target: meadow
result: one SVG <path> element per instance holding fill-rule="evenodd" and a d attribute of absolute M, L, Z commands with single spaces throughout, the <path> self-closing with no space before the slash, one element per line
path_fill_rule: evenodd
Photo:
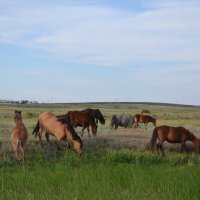
<path fill-rule="evenodd" d="M 131 128 L 118 128 L 118 130 L 111 130 L 109 125 L 112 114 L 127 114 L 134 115 L 144 109 L 150 110 L 151 114 L 157 118 L 157 125 L 164 124 L 174 126 L 182 125 L 190 130 L 200 138 L 200 107 L 196 106 L 167 105 L 163 104 L 119 103 L 92 103 L 90 104 L 49 104 L 27 105 L 0 105 L 0 199 L 74 199 L 84 199 L 88 200 L 101 199 L 149 199 L 200 199 L 199 187 L 200 183 L 200 156 L 193 152 L 192 145 L 187 143 L 189 150 L 185 153 L 179 153 L 179 145 L 163 144 L 166 151 L 166 156 L 159 156 L 156 152 L 152 153 L 146 150 L 146 146 L 151 136 L 153 126 L 149 123 L 147 132 L 141 129 L 135 131 Z M 84 155 L 80 157 L 71 149 L 67 149 L 63 144 L 60 151 L 56 151 L 56 147 L 53 136 L 50 138 L 51 142 L 50 145 L 45 144 L 45 139 L 42 148 L 38 143 L 38 138 L 34 138 L 31 133 L 36 124 L 39 113 L 43 111 L 50 111 L 56 114 L 63 114 L 71 110 L 80 110 L 88 107 L 93 108 L 99 108 L 102 112 L 106 119 L 106 125 L 98 125 L 97 137 L 89 137 L 85 133 L 82 139 L 84 146 Z M 10 139 L 12 130 L 14 125 L 13 118 L 13 113 L 15 109 L 22 110 L 23 121 L 27 128 L 29 133 L 29 137 L 26 155 L 24 164 L 18 163 L 15 159 L 12 151 Z M 76 132 L 81 132 L 79 127 Z"/>

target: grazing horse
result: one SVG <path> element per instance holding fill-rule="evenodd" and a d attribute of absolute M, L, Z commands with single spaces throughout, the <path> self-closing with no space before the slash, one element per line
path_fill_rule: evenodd
<path fill-rule="evenodd" d="M 132 116 L 131 115 L 127 115 L 123 114 L 121 115 L 114 115 L 112 116 L 110 124 L 111 128 L 117 129 L 119 125 L 120 126 L 127 128 L 128 126 L 133 124 L 134 122 L 134 120 Z"/>
<path fill-rule="evenodd" d="M 142 109 L 141 114 L 149 114 L 150 116 L 150 111 L 148 110 L 143 110 Z"/>
<path fill-rule="evenodd" d="M 60 144 L 61 140 L 65 140 L 64 141 L 67 139 L 71 141 L 73 143 L 75 151 L 80 155 L 82 155 L 83 151 L 83 149 L 82 142 L 80 138 L 77 134 L 74 129 L 68 121 L 59 121 L 57 117 L 53 114 L 50 112 L 44 112 L 40 114 L 39 117 L 37 124 L 32 134 L 38 135 L 39 137 L 40 142 L 41 144 L 42 133 L 44 129 L 46 132 L 46 137 L 48 142 L 49 138 L 49 135 L 56 136 L 57 146 L 58 151 L 60 148 Z"/>
<path fill-rule="evenodd" d="M 92 129 L 92 134 L 95 135 L 96 135 L 97 131 L 97 126 L 95 122 L 94 118 L 91 117 L 89 113 L 87 113 L 80 111 L 69 111 L 67 114 L 58 116 L 57 117 L 59 121 L 68 120 L 74 128 L 75 127 L 79 126 L 82 127 L 81 137 L 82 135 L 83 137 L 83 132 L 85 128 L 87 128 L 88 134 L 89 137 L 90 135 L 89 129 L 90 125 Z"/>
<path fill-rule="evenodd" d="M 150 122 L 152 122 L 155 127 L 156 127 L 156 119 L 151 116 L 147 115 L 136 114 L 134 117 L 135 124 L 135 128 L 138 128 L 139 123 L 144 123 L 145 127 L 145 130 L 147 130 L 147 124 Z"/>
<path fill-rule="evenodd" d="M 14 113 L 14 116 L 15 126 L 12 132 L 11 141 L 12 139 L 12 145 L 15 152 L 16 158 L 19 161 L 23 161 L 24 163 L 24 154 L 25 148 L 27 141 L 28 137 L 28 133 L 27 130 L 22 121 L 21 111 L 17 111 L 17 109 Z"/>
<path fill-rule="evenodd" d="M 184 149 L 186 149 L 186 144 L 185 144 L 187 140 L 192 142 L 197 152 L 199 151 L 200 144 L 198 138 L 192 133 L 188 130 L 181 126 L 177 127 L 173 127 L 164 125 L 162 126 L 156 127 L 153 132 L 152 137 L 150 141 L 150 147 L 153 152 L 155 145 L 156 144 L 156 148 L 159 154 L 159 150 L 163 151 L 162 152 L 163 155 L 164 153 L 162 146 L 163 142 L 166 141 L 170 143 L 180 143 L 181 145 L 181 151 Z M 157 139 L 160 141 L 157 144 L 156 143 Z"/>
<path fill-rule="evenodd" d="M 96 123 L 97 123 L 97 125 L 99 120 L 101 124 L 105 124 L 105 119 L 102 114 L 100 110 L 98 109 L 94 109 L 88 108 L 83 110 L 82 111 L 82 112 L 89 113 L 92 118 L 94 118 Z"/>

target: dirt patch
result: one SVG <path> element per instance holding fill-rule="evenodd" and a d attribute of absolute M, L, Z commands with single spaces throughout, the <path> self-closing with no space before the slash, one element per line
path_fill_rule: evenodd
<path fill-rule="evenodd" d="M 100 147 L 102 148 L 106 147 L 109 148 L 121 149 L 126 148 L 130 149 L 141 150 L 142 151 L 146 149 L 146 147 L 150 140 L 152 131 L 137 130 L 133 131 L 133 129 L 125 129 L 121 128 L 121 129 L 114 130 L 107 132 L 102 133 L 98 133 L 96 137 L 94 136 L 88 137 L 86 134 L 82 139 L 85 147 L 88 148 L 96 148 Z"/>

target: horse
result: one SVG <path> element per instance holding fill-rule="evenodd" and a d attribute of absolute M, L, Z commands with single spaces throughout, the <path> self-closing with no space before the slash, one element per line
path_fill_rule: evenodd
<path fill-rule="evenodd" d="M 69 111 L 67 114 L 63 115 L 57 116 L 58 120 L 61 121 L 66 120 L 70 122 L 73 127 L 77 127 L 78 126 L 82 127 L 81 136 L 83 136 L 83 132 L 85 128 L 87 128 L 88 134 L 89 137 L 90 135 L 89 129 L 90 125 L 92 129 L 92 134 L 95 135 L 96 135 L 97 131 L 97 126 L 95 122 L 94 118 L 91 117 L 89 113 L 84 112 L 80 111 Z"/>
<path fill-rule="evenodd" d="M 46 132 L 46 138 L 48 142 L 49 140 L 49 135 L 56 136 L 57 146 L 58 151 L 60 148 L 60 144 L 61 140 L 67 141 L 66 140 L 66 139 L 70 140 L 73 143 L 75 151 L 80 155 L 82 155 L 83 151 L 83 148 L 82 141 L 75 131 L 74 129 L 68 121 L 66 120 L 59 121 L 58 119 L 53 113 L 49 112 L 44 112 L 39 115 L 39 116 L 37 124 L 35 128 L 32 133 L 33 135 L 35 132 L 35 136 L 39 135 L 40 144 L 42 144 L 41 137 L 42 139 L 42 133 L 44 129 Z"/>
<path fill-rule="evenodd" d="M 135 126 L 133 127 L 138 128 L 139 123 L 144 123 L 145 127 L 145 130 L 147 130 L 147 125 L 149 122 L 153 122 L 151 123 L 155 126 L 153 127 L 156 127 L 156 119 L 154 117 L 147 115 L 135 114 L 137 115 L 134 115 Z"/>
<path fill-rule="evenodd" d="M 89 108 L 82 110 L 82 112 L 89 113 L 92 118 L 94 118 L 96 123 L 97 123 L 97 125 L 99 120 L 101 124 L 105 124 L 105 119 L 100 110 L 98 109 L 94 109 Z"/>
<path fill-rule="evenodd" d="M 148 110 L 143 110 L 142 109 L 141 114 L 149 114 L 150 116 L 150 111 Z"/>
<path fill-rule="evenodd" d="M 14 110 L 14 118 L 15 126 L 12 132 L 11 140 L 12 142 L 12 146 L 15 153 L 16 159 L 19 161 L 23 161 L 24 163 L 24 154 L 26 143 L 27 145 L 28 134 L 27 130 L 25 126 L 22 121 L 22 118 L 21 111 Z"/>
<path fill-rule="evenodd" d="M 134 122 L 134 120 L 132 116 L 131 115 L 127 115 L 124 114 L 120 115 L 114 115 L 112 116 L 110 124 L 111 128 L 117 129 L 118 127 L 119 126 L 127 128 L 128 126 L 133 124 Z"/>
<path fill-rule="evenodd" d="M 170 143 L 180 143 L 181 145 L 181 151 L 184 149 L 186 149 L 186 141 L 191 141 L 193 144 L 196 151 L 199 152 L 199 149 L 200 145 L 199 140 L 195 135 L 185 128 L 181 126 L 175 127 L 168 126 L 164 125 L 157 127 L 153 130 L 152 136 L 150 142 L 150 148 L 153 152 L 156 143 L 157 152 L 159 153 L 159 150 L 161 150 L 163 155 L 164 155 L 164 152 L 162 146 L 163 142 L 166 141 Z M 158 141 L 157 145 L 156 142 L 158 138 L 159 142 Z"/>

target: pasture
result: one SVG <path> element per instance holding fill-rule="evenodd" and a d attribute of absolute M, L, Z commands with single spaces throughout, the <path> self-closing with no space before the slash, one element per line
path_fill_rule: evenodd
<path fill-rule="evenodd" d="M 29 199 L 93 199 L 151 199 L 200 199 L 199 187 L 200 183 L 200 155 L 196 155 L 190 142 L 187 143 L 188 149 L 188 153 L 179 153 L 180 145 L 164 143 L 164 148 L 167 155 L 163 157 L 145 150 L 151 137 L 153 129 L 153 125 L 149 122 L 146 132 L 142 123 L 138 129 L 120 127 L 116 130 L 110 129 L 110 121 L 113 114 L 126 114 L 133 115 L 140 112 L 145 109 L 150 110 L 152 116 L 157 117 L 157 125 L 183 126 L 193 132 L 196 136 L 200 137 L 200 107 L 155 104 L 107 103 L 94 103 L 90 104 L 49 104 L 27 105 L 0 105 L 0 195 L 1 199 L 20 199 L 24 198 Z M 44 111 L 50 111 L 57 115 L 61 115 L 71 110 L 81 110 L 89 107 L 92 108 L 99 108 L 105 117 L 106 121 L 105 125 L 98 124 L 97 136 L 88 137 L 86 129 L 82 138 L 84 147 L 84 154 L 80 157 L 73 151 L 62 145 L 60 151 L 56 150 L 55 138 L 50 137 L 51 145 L 47 145 L 43 133 L 43 147 L 39 145 L 38 138 L 34 138 L 31 134 L 37 122 L 39 114 Z M 16 162 L 11 146 L 11 133 L 14 126 L 13 117 L 14 110 L 21 110 L 24 122 L 29 134 L 28 142 L 24 165 Z M 80 135 L 82 129 L 77 127 L 76 131 Z"/>

